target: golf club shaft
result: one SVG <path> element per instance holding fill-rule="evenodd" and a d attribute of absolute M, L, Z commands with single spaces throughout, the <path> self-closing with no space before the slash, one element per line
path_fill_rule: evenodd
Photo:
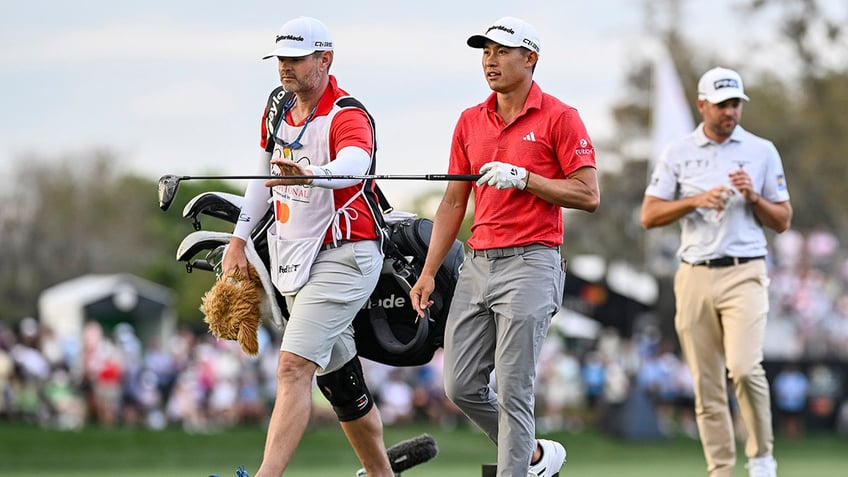
<path fill-rule="evenodd" d="M 262 179 L 266 180 L 279 179 L 290 179 L 294 180 L 307 179 L 313 180 L 317 179 L 336 180 L 414 180 L 437 181 L 477 181 L 482 176 L 479 174 L 435 174 L 413 175 L 400 175 L 382 174 L 380 175 L 291 175 L 287 176 L 275 175 L 217 175 L 195 176 L 177 176 L 177 180 L 243 180 Z"/>
<path fill-rule="evenodd" d="M 475 181 L 481 178 L 481 174 L 436 174 L 414 175 L 322 175 L 291 175 L 287 176 L 277 175 L 207 175 L 189 176 L 165 175 L 159 179 L 158 186 L 159 206 L 164 211 L 169 208 L 176 195 L 181 181 L 190 180 L 271 180 L 277 179 L 294 180 L 309 180 L 313 181 L 317 179 L 335 180 L 414 180 L 437 181 Z"/>

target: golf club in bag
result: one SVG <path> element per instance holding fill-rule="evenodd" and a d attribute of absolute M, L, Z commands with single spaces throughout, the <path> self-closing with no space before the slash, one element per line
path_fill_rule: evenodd
<path fill-rule="evenodd" d="M 436 288 L 430 298 L 434 302 L 421 320 L 409 300 L 409 291 L 417 280 L 425 259 L 432 229 L 432 221 L 408 213 L 390 210 L 382 215 L 386 225 L 383 229 L 384 259 L 383 269 L 377 285 L 369 300 L 355 318 L 354 325 L 357 347 L 360 356 L 378 362 L 394 366 L 416 366 L 428 363 L 435 352 L 443 343 L 444 325 L 464 254 L 464 244 L 456 240 L 436 275 Z M 208 216 L 233 224 L 237 222 L 243 198 L 238 195 L 221 192 L 204 192 L 191 199 L 183 209 L 183 217 L 192 221 L 195 231 L 184 238 L 178 248 L 176 259 L 184 263 L 188 272 L 197 269 L 215 272 L 220 276 L 224 250 L 229 241 L 229 234 L 202 230 L 201 217 Z M 269 210 L 249 237 L 267 270 L 270 264 L 266 231 L 274 224 L 273 213 Z M 163 201 L 162 188 L 171 189 L 164 198 L 168 206 L 173 201 L 178 181 L 165 175 L 160 182 L 160 205 Z M 288 315 L 285 299 L 274 289 L 276 301 L 286 319 Z"/>

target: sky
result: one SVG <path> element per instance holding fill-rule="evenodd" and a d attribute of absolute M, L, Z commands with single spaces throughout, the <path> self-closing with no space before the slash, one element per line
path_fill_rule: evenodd
<path fill-rule="evenodd" d="M 445 172 L 452 129 L 461 111 L 484 100 L 490 92 L 483 78 L 479 51 L 468 47 L 464 41 L 502 16 L 518 16 L 537 27 L 543 48 L 534 78 L 544 90 L 577 108 L 596 144 L 615 134 L 609 108 L 621 98 L 627 68 L 644 55 L 651 38 L 644 31 L 643 0 L 460 1 L 357 1 L 289 2 L 258 0 L 215 2 L 195 0 L 147 0 L 143 2 L 120 2 L 112 0 L 0 0 L 0 174 L 6 174 L 24 157 L 60 158 L 103 148 L 115 154 L 121 169 L 156 180 L 162 175 L 249 174 L 257 172 L 259 121 L 268 93 L 279 84 L 275 61 L 261 59 L 271 48 L 278 29 L 286 20 L 302 15 L 317 17 L 327 25 L 335 38 L 335 59 L 331 71 L 344 89 L 364 103 L 376 120 L 378 132 L 378 174 L 424 174 Z M 734 0 L 684 1 L 689 36 L 708 45 L 740 42 L 753 31 L 732 22 Z M 442 183 L 385 181 L 381 184 L 391 201 L 402 205 L 411 196 L 443 187 Z M 738 61 L 735 50 L 726 52 L 728 61 Z M 702 6 L 709 5 L 712 15 L 702 15 Z"/>

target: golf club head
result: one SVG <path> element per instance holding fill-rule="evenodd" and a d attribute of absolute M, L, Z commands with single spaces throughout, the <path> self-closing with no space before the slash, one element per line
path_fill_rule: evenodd
<path fill-rule="evenodd" d="M 194 221 L 202 214 L 226 221 L 233 224 L 237 223 L 240 215 L 243 197 L 239 195 L 223 192 L 211 191 L 198 194 L 187 203 L 183 210 L 183 217 Z"/>
<path fill-rule="evenodd" d="M 180 178 L 174 175 L 164 175 L 159 179 L 158 186 L 158 196 L 160 209 L 163 211 L 167 211 L 176 196 L 179 186 Z"/>
<path fill-rule="evenodd" d="M 207 254 L 211 251 L 222 245 L 228 244 L 232 234 L 222 232 L 206 231 L 196 231 L 186 236 L 179 245 L 176 254 L 176 260 L 179 261 L 187 262 L 197 255 L 202 252 L 207 252 Z"/>

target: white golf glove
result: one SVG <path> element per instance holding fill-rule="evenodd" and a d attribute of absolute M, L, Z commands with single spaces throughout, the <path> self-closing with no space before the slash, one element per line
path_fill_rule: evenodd
<path fill-rule="evenodd" d="M 498 189 L 517 188 L 521 190 L 525 189 L 526 185 L 525 179 L 527 172 L 525 168 L 520 167 L 509 164 L 494 161 L 484 164 L 480 170 L 482 177 L 476 181 L 478 186 L 485 184 L 496 187 Z"/>

